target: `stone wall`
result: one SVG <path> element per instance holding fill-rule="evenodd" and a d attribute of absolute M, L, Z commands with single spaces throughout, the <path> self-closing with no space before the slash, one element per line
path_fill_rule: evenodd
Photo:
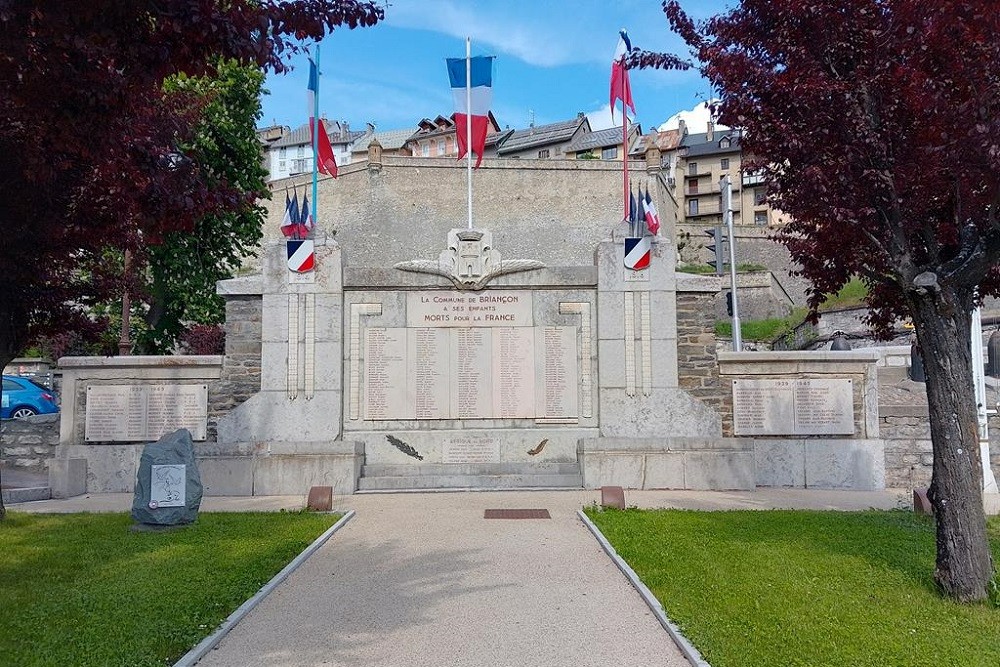
<path fill-rule="evenodd" d="M 0 424 L 1 458 L 6 468 L 15 468 L 35 472 L 47 471 L 49 460 L 55 456 L 55 449 L 59 441 L 59 414 L 40 415 L 21 420 L 3 420 Z"/>
<path fill-rule="evenodd" d="M 536 259 L 550 266 L 593 266 L 595 246 L 622 229 L 622 162 L 552 159 L 489 159 L 473 175 L 473 211 L 475 228 L 489 230 L 504 259 Z M 318 186 L 318 222 L 320 233 L 334 234 L 344 253 L 345 267 L 392 267 L 397 261 L 437 258 L 450 229 L 467 225 L 467 180 L 465 164 L 450 158 L 383 157 L 380 164 L 357 163 L 344 166 L 336 180 L 321 176 Z M 630 165 L 633 182 L 650 189 L 661 219 L 661 236 L 672 238 L 677 205 L 657 172 L 647 172 L 643 162 L 633 161 Z M 285 186 L 307 187 L 308 175 L 273 182 L 274 199 L 262 203 L 268 210 L 264 242 L 280 239 Z"/>
<path fill-rule="evenodd" d="M 713 311 L 713 303 L 718 293 L 709 288 L 718 286 L 718 278 L 689 278 L 678 274 L 677 311 L 677 328 L 678 382 L 680 387 L 720 414 L 724 413 L 723 406 L 725 399 L 720 390 L 716 340 L 714 330 L 715 319 Z M 722 426 L 724 432 L 731 432 L 731 406 L 729 416 L 724 418 Z M 681 291 L 693 289 L 695 281 L 705 282 L 705 291 Z M 708 280 L 714 281 L 715 285 L 707 285 Z"/>
<path fill-rule="evenodd" d="M 245 401 L 260 390 L 261 382 L 262 300 L 260 294 L 226 294 L 226 320 L 225 325 L 226 341 L 224 363 L 219 380 L 209 386 L 210 440 L 214 437 L 214 422 L 221 416 Z"/>

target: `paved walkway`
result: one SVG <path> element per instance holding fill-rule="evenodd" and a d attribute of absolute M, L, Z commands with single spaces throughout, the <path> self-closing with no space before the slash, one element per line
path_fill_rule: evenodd
<path fill-rule="evenodd" d="M 359 495 L 335 498 L 339 509 L 356 509 L 357 515 L 256 608 L 198 665 L 208 666 L 348 666 L 379 665 L 385 667 L 524 665 L 585 667 L 590 665 L 685 666 L 686 661 L 639 597 L 576 516 L 576 510 L 599 499 L 595 491 L 390 494 Z M 752 492 L 628 492 L 629 505 L 711 509 L 793 507 L 857 509 L 900 506 L 907 498 L 891 491 L 875 493 L 771 490 Z M 104 511 L 129 509 L 130 494 L 95 494 L 76 499 L 19 504 L 9 509 L 24 511 Z M 303 498 L 205 498 L 204 511 L 271 509 L 302 506 Z M 491 509 L 549 509 L 550 520 L 485 520 L 482 512 Z"/>

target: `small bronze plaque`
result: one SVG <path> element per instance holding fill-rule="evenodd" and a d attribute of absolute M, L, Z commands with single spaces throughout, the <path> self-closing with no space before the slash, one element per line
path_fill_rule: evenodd
<path fill-rule="evenodd" d="M 485 519 L 551 519 L 548 509 L 486 509 L 484 516 Z"/>

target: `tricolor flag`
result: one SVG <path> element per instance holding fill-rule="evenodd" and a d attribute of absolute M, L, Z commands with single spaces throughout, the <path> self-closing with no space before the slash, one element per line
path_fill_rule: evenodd
<path fill-rule="evenodd" d="M 643 209 L 644 207 L 644 215 L 650 234 L 657 235 L 660 227 L 660 222 L 657 210 L 647 187 L 645 195 Z"/>
<path fill-rule="evenodd" d="M 291 202 L 287 203 L 285 213 L 281 227 L 281 231 L 285 237 L 292 237 L 297 234 L 300 221 L 300 213 L 296 191 Z M 286 202 L 287 200 L 287 192 L 286 194 Z"/>
<path fill-rule="evenodd" d="M 615 104 L 619 100 L 635 114 L 635 108 L 631 92 L 627 68 L 624 61 L 626 56 L 632 49 L 630 41 L 624 28 L 620 33 L 620 37 L 613 57 L 611 67 L 610 100 L 611 113 L 613 118 Z"/>
<path fill-rule="evenodd" d="M 322 119 L 319 120 L 321 130 L 315 140 L 317 121 L 316 113 L 319 83 L 318 71 L 313 60 L 309 57 L 310 70 L 307 96 L 310 131 L 310 139 L 316 149 L 315 159 L 318 171 L 336 178 L 337 174 L 337 167 L 332 147 Z"/>
<path fill-rule="evenodd" d="M 629 236 L 636 236 L 636 226 L 641 217 L 635 194 L 630 187 L 629 194 L 629 212 L 628 216 L 629 228 Z"/>
<path fill-rule="evenodd" d="M 457 139 L 459 151 L 458 158 L 464 157 L 469 149 L 467 133 L 467 116 L 471 116 L 471 151 L 477 155 L 475 167 L 479 167 L 482 160 L 489 123 L 488 117 L 492 98 L 492 56 L 478 56 L 470 59 L 458 58 L 447 58 L 447 64 L 456 111 L 455 116 Z M 467 104 L 466 74 L 467 62 L 470 69 L 470 87 Z"/>
<path fill-rule="evenodd" d="M 308 196 L 304 194 L 300 215 L 300 232 L 303 237 L 314 227 L 314 222 L 312 214 L 309 207 Z"/>

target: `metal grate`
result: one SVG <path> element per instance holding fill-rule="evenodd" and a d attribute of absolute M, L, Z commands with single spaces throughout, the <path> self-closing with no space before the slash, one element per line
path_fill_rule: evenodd
<path fill-rule="evenodd" d="M 551 519 L 548 509 L 486 509 L 484 515 L 484 519 Z"/>

